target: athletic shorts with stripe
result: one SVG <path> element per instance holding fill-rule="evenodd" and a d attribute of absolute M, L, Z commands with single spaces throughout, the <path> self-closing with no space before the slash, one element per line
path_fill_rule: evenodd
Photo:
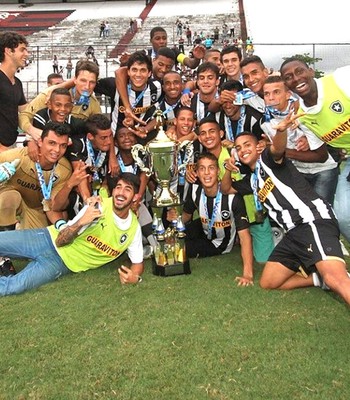
<path fill-rule="evenodd" d="M 322 260 L 327 260 L 336 259 L 341 260 L 345 263 L 339 239 L 339 229 L 337 221 L 333 219 L 316 220 L 310 223 L 301 224 L 289 231 L 275 248 L 272 252 L 269 258 L 268 262 L 278 262 L 282 264 L 286 267 L 296 272 L 300 272 L 300 265 L 307 274 L 315 271 L 315 264 Z"/>

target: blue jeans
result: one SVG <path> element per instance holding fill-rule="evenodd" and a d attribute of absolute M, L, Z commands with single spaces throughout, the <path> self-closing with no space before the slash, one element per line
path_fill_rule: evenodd
<path fill-rule="evenodd" d="M 339 172 L 339 168 L 338 167 L 323 171 L 313 174 L 307 174 L 303 173 L 303 175 L 314 189 L 319 196 L 320 196 L 333 206 L 335 194 L 337 186 Z"/>
<path fill-rule="evenodd" d="M 348 158 L 345 163 L 344 167 L 339 175 L 334 204 L 334 210 L 336 215 L 338 219 L 340 230 L 342 234 L 350 244 L 350 182 L 346 179 L 350 173 L 350 158 Z"/>
<path fill-rule="evenodd" d="M 70 271 L 65 265 L 55 249 L 47 229 L 43 228 L 40 229 L 16 230 L 12 231 L 0 232 L 0 256 L 5 256 L 17 258 L 27 258 L 31 260 L 25 268 L 15 275 L 6 277 L 0 277 L 0 296 L 18 294 L 28 290 L 33 289 L 57 279 L 61 276 L 68 274 Z"/>

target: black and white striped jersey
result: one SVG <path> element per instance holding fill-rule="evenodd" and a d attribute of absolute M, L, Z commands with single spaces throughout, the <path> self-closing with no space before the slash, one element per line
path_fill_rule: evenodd
<path fill-rule="evenodd" d="M 200 100 L 200 96 L 197 92 L 192 98 L 190 107 L 193 112 L 194 112 L 194 117 L 197 122 L 197 126 L 201 120 L 202 119 L 208 116 L 213 115 L 214 115 L 217 122 L 219 122 L 220 111 L 213 113 L 209 111 L 208 110 L 208 109 L 210 103 L 204 103 L 204 102 Z"/>
<path fill-rule="evenodd" d="M 211 240 L 215 247 L 220 249 L 222 253 L 227 253 L 232 249 L 237 231 L 250 228 L 243 199 L 240 195 L 221 195 L 217 208 L 215 205 L 218 199 L 214 197 L 205 196 L 203 188 L 200 184 L 191 184 L 184 204 L 183 211 L 189 214 L 193 214 L 197 209 L 201 221 L 204 233 L 208 236 L 209 232 L 209 221 L 213 216 L 214 211 L 214 220 L 211 232 Z"/>
<path fill-rule="evenodd" d="M 318 196 L 318 195 L 289 159 L 285 158 L 281 164 L 274 161 L 269 149 L 265 149 L 258 160 L 255 172 L 247 175 L 240 181 L 232 182 L 232 186 L 242 194 L 252 193 L 255 185 L 257 185 L 257 194 L 260 201 L 268 211 L 270 217 L 285 230 L 288 231 L 301 224 L 323 219 L 331 219 L 335 218 L 332 208 L 328 203 Z"/>
<path fill-rule="evenodd" d="M 223 110 L 220 112 L 219 121 L 220 129 L 224 131 L 225 135 L 223 139 L 225 139 L 233 141 L 240 132 L 247 131 L 253 133 L 260 141 L 262 133 L 264 133 L 260 125 L 263 123 L 263 114 L 255 109 L 247 105 L 243 105 L 240 120 L 234 121 L 227 117 Z"/>
<path fill-rule="evenodd" d="M 128 86 L 129 100 L 132 109 L 135 115 L 142 119 L 143 119 L 145 115 L 149 108 L 159 100 L 162 94 L 161 83 L 157 81 L 150 79 L 146 87 L 143 91 L 135 91 Z M 124 106 L 120 98 L 118 90 L 116 91 L 115 98 L 114 97 L 115 105 L 114 109 L 112 113 L 112 129 L 114 135 L 118 125 L 122 125 L 124 118 L 124 111 L 123 113 Z"/>

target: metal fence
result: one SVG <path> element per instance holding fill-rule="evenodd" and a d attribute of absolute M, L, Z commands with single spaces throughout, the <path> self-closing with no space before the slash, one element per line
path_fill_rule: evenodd
<path fill-rule="evenodd" d="M 329 73 L 342 66 L 350 64 L 350 43 L 307 43 L 303 44 L 293 43 L 254 43 L 254 54 L 259 55 L 262 59 L 267 67 L 278 70 L 284 58 L 297 54 L 307 54 L 312 57 L 321 59 L 312 67 L 325 73 Z M 46 46 L 32 46 L 30 49 L 30 64 L 25 70 L 20 72 L 19 77 L 22 81 L 26 97 L 29 100 L 36 96 L 41 90 L 46 87 L 46 79 L 48 74 L 53 72 L 51 62 L 54 54 L 58 55 L 60 66 L 63 70 L 63 76 L 66 77 L 66 72 L 65 68 L 68 57 L 72 58 L 73 64 L 87 55 L 85 53 L 88 46 L 64 45 L 60 46 L 49 44 Z M 118 60 L 118 56 L 111 59 L 110 54 L 115 47 L 111 45 L 93 45 L 95 51 L 95 55 L 100 67 L 100 77 L 114 76 L 114 72 L 119 67 Z M 145 46 L 133 46 L 129 45 L 127 51 L 131 52 L 142 49 Z"/>

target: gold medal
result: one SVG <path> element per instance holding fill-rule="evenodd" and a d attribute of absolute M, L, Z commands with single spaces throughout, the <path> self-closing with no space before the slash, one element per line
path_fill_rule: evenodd
<path fill-rule="evenodd" d="M 50 211 L 52 207 L 52 200 L 50 199 L 43 199 L 42 202 L 43 207 L 43 211 L 46 212 Z"/>
<path fill-rule="evenodd" d="M 124 106 L 119 106 L 119 110 L 118 108 L 119 112 L 124 113 L 125 113 L 125 109 L 126 110 Z"/>

